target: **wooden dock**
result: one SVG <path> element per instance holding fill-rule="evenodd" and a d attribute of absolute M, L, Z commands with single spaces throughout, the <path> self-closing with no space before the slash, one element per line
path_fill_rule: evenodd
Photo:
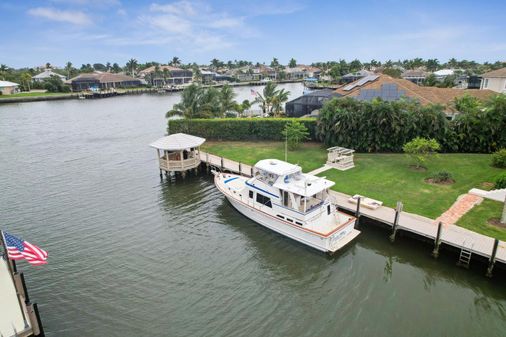
<path fill-rule="evenodd" d="M 353 203 L 348 200 L 352 197 L 349 195 L 331 190 L 330 193 L 332 199 L 339 209 L 378 221 L 388 226 L 392 229 L 392 234 L 391 238 L 395 239 L 395 232 L 401 230 L 430 240 L 434 242 L 434 249 L 433 254 L 437 256 L 440 244 L 444 244 L 461 251 L 461 258 L 464 251 L 470 257 L 475 254 L 489 260 L 488 273 L 490 276 L 495 262 L 506 264 L 506 243 L 455 225 L 439 225 L 435 220 L 422 216 L 402 211 L 398 212 L 394 209 L 389 207 L 383 206 L 373 209 L 367 208 Z M 200 151 L 199 156 L 200 160 L 206 165 L 217 169 L 250 177 L 253 175 L 252 166 L 234 161 L 229 159 Z"/>

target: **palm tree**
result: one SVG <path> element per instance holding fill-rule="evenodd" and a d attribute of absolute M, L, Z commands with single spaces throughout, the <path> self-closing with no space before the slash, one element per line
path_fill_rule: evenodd
<path fill-rule="evenodd" d="M 221 116 L 225 116 L 225 114 L 229 111 L 234 110 L 237 105 L 237 103 L 234 99 L 236 95 L 231 86 L 227 85 L 225 85 L 221 88 L 220 93 L 220 112 Z"/>
<path fill-rule="evenodd" d="M 5 74 L 8 72 L 9 68 L 7 65 L 3 64 L 1 64 L 0 67 L 0 74 L 2 78 L 2 80 L 5 80 Z"/>
<path fill-rule="evenodd" d="M 179 115 L 187 119 L 198 118 L 205 118 L 218 117 L 220 114 L 220 93 L 216 88 L 212 87 L 207 89 L 197 84 L 191 84 L 182 91 L 181 96 L 181 101 L 173 106 L 171 110 L 167 112 L 166 117 L 168 118 L 172 116 Z"/>
<path fill-rule="evenodd" d="M 137 67 L 138 63 L 139 62 L 135 59 L 133 58 L 129 60 L 126 65 L 127 69 L 129 69 L 132 76 L 132 77 L 135 76 L 135 71 Z"/>
<path fill-rule="evenodd" d="M 32 78 L 29 72 L 25 72 L 21 74 L 20 78 L 22 83 L 26 90 L 27 88 L 29 92 L 31 90 L 30 86 L 32 79 Z"/>
<path fill-rule="evenodd" d="M 277 94 L 276 85 L 274 82 L 268 82 L 261 93 L 257 92 L 257 96 L 255 100 L 256 103 L 259 103 L 262 109 L 263 115 L 270 113 L 273 99 Z"/>
<path fill-rule="evenodd" d="M 287 101 L 289 96 L 290 92 L 285 90 L 286 89 L 282 89 L 276 92 L 278 93 L 273 97 L 272 102 L 271 115 L 273 113 L 274 117 L 279 117 L 284 114 L 283 113 L 283 103 Z"/>
<path fill-rule="evenodd" d="M 218 59 L 214 58 L 213 58 L 210 63 L 211 68 L 215 69 L 214 70 L 218 69 L 221 63 Z"/>
<path fill-rule="evenodd" d="M 173 57 L 171 61 L 170 60 L 169 65 L 176 67 L 180 65 L 181 65 L 181 60 L 177 57 Z"/>
<path fill-rule="evenodd" d="M 71 77 L 71 72 L 73 68 L 72 64 L 70 61 L 66 63 L 65 68 L 64 68 L 67 73 L 67 79 L 70 79 Z"/>
<path fill-rule="evenodd" d="M 152 78 L 153 83 L 152 83 L 154 86 L 154 80 L 159 79 L 161 74 L 161 70 L 159 64 L 156 64 L 154 70 Z M 158 82 L 157 83 L 158 85 Z"/>
<path fill-rule="evenodd" d="M 163 74 L 164 84 L 167 84 L 167 81 L 170 77 L 170 73 L 168 69 L 166 68 L 163 69 Z"/>
<path fill-rule="evenodd" d="M 51 69 L 52 67 L 50 63 L 48 61 L 45 65 L 46 70 L 47 69 Z"/>

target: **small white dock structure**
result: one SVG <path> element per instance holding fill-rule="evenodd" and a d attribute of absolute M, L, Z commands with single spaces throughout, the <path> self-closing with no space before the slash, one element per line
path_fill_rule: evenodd
<path fill-rule="evenodd" d="M 188 170 L 197 169 L 201 163 L 200 156 L 200 147 L 206 140 L 203 138 L 182 133 L 179 133 L 160 138 L 149 145 L 157 150 L 157 157 L 159 162 L 160 176 L 164 171 L 168 174 L 172 172 L 176 173 L 176 172 L 180 173 L 184 176 Z"/>
<path fill-rule="evenodd" d="M 354 157 L 353 153 L 355 152 L 354 150 L 335 146 L 337 147 L 332 147 L 327 149 L 328 155 L 326 166 L 327 165 L 342 171 L 350 169 L 354 167 Z"/>

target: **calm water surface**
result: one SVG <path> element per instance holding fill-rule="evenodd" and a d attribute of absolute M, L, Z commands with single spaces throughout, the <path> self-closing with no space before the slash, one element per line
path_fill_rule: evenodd
<path fill-rule="evenodd" d="M 171 96 L 133 96 L 90 101 L 40 102 L 0 106 L 0 223 L 4 229 L 40 245 L 49 252 L 49 265 L 36 268 L 22 263 L 31 297 L 39 303 L 47 336 L 417 336 L 506 336 L 506 286 L 498 281 L 489 281 L 480 273 L 455 268 L 453 259 L 432 260 L 429 247 L 412 248 L 413 243 L 402 239 L 391 246 L 384 231 L 367 228 L 357 241 L 335 258 L 329 258 L 265 230 L 237 213 L 213 187 L 210 177 L 203 175 L 176 182 L 160 182 L 154 150 L 146 145 L 165 133 L 164 114 L 179 97 L 175 94 Z M 239 99 L 251 98 L 249 88 L 241 88 Z M 302 90 L 301 85 L 287 85 L 296 97 Z"/>

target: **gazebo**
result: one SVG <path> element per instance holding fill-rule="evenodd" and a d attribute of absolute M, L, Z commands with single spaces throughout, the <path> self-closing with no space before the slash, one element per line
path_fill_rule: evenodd
<path fill-rule="evenodd" d="M 150 144 L 150 146 L 157 149 L 157 155 L 159 162 L 160 176 L 164 170 L 166 173 L 175 172 L 181 172 L 184 177 L 186 171 L 197 168 L 201 163 L 199 155 L 201 145 L 205 142 L 204 138 L 194 136 L 182 133 L 178 133 L 161 138 Z"/>
<path fill-rule="evenodd" d="M 332 147 L 327 149 L 328 153 L 327 165 L 343 171 L 354 167 L 354 161 L 353 156 L 354 150 L 341 147 Z"/>

